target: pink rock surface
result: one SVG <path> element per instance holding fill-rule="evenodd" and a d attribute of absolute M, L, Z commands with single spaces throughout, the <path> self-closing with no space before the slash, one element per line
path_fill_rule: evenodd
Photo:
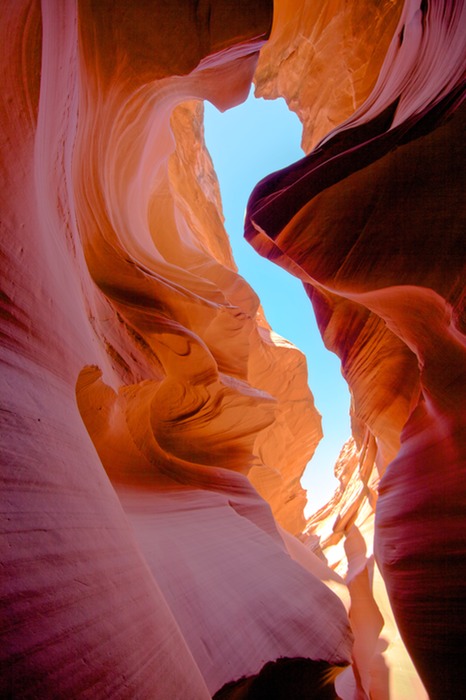
<path fill-rule="evenodd" d="M 275 659 L 284 656 L 324 659 L 335 665 L 346 665 L 351 658 L 352 641 L 344 607 L 338 598 L 319 578 L 291 560 L 277 530 L 268 507 L 252 488 L 244 476 L 226 474 L 222 491 L 185 490 L 174 492 L 152 492 L 146 489 L 117 488 L 118 495 L 131 522 L 145 559 L 159 584 L 212 694 L 230 680 L 258 673 L 267 659 Z"/>
<path fill-rule="evenodd" d="M 284 94 L 302 116 L 308 146 L 331 125 L 343 122 L 300 162 L 260 183 L 251 200 L 246 233 L 258 250 L 299 276 L 306 285 L 326 344 L 339 354 L 352 394 L 353 434 L 337 465 L 341 485 L 331 502 L 304 525 L 305 496 L 298 481 L 322 434 L 300 351 L 270 330 L 253 290 L 237 273 L 223 225 L 218 183 L 203 142 L 202 99 L 210 99 L 223 110 L 245 99 L 273 18 L 271 2 L 164 2 L 12 0 L 4 8 L 0 60 L 3 78 L 1 224 L 1 601 L 0 695 L 7 697 L 207 699 L 229 681 L 258 674 L 265 664 L 282 656 L 310 658 L 346 668 L 336 682 L 341 699 L 418 700 L 427 697 L 409 665 L 387 602 L 386 586 L 401 633 L 432 699 L 458 695 L 466 684 L 461 655 L 464 646 L 465 380 L 464 303 L 464 3 L 408 2 L 300 4 L 276 2 L 271 38 L 255 76 L 260 90 Z M 341 73 L 341 86 L 310 107 L 321 84 Z M 303 80 L 298 72 L 320 68 L 320 79 Z M 376 524 L 376 562 L 373 555 L 374 511 Z"/>
<path fill-rule="evenodd" d="M 464 670 L 455 650 L 464 647 L 463 587 L 465 552 L 462 536 L 465 491 L 464 424 L 464 227 L 464 71 L 466 52 L 463 27 L 466 20 L 465 3 L 407 2 L 374 90 L 354 115 L 332 132 L 302 161 L 265 179 L 255 190 L 249 204 L 246 234 L 257 250 L 302 279 L 313 303 L 327 345 L 339 354 L 353 397 L 353 426 L 361 474 L 352 479 L 342 463 L 342 487 L 333 505 L 316 515 L 308 530 L 317 533 L 319 517 L 335 521 L 324 545 L 335 546 L 356 522 L 360 526 L 367 517 L 363 510 L 376 505 L 378 477 L 383 474 L 376 512 L 376 552 L 400 630 L 432 699 L 455 695 L 465 687 Z"/>
<path fill-rule="evenodd" d="M 305 505 L 298 479 L 319 438 L 320 424 L 306 380 L 303 356 L 287 342 L 275 340 L 260 312 L 258 298 L 236 272 L 223 226 L 216 179 L 200 139 L 201 109 L 191 100 L 209 98 L 224 108 L 244 99 L 271 19 L 270 3 L 215 3 L 211 8 L 188 3 L 56 3 L 10 2 L 5 10 L 1 63 L 4 79 L 2 168 L 6 175 L 2 195 L 2 412 L 2 630 L 0 694 L 5 697 L 207 698 L 234 675 L 258 671 L 266 661 L 289 654 L 324 658 L 333 664 L 350 663 L 352 636 L 345 609 L 328 587 L 289 558 L 268 506 L 244 477 L 251 468 L 285 525 L 298 532 L 304 523 L 302 512 L 283 505 L 285 497 Z M 272 465 L 263 463 L 271 449 L 262 433 L 275 419 L 277 448 Z M 288 464 L 281 434 L 294 435 L 295 450 Z M 283 375 L 288 366 L 296 375 L 278 386 L 274 373 Z"/>

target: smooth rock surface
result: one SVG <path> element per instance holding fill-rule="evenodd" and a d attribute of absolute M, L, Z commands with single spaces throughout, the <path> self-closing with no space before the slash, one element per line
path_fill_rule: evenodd
<path fill-rule="evenodd" d="M 463 27 L 466 20 L 465 3 L 406 2 L 386 57 L 371 93 L 354 114 L 326 136 L 306 158 L 261 182 L 250 197 L 245 235 L 259 252 L 301 278 L 312 301 L 326 345 L 341 357 L 343 372 L 351 388 L 354 445 L 348 445 L 338 465 L 341 486 L 333 500 L 310 520 L 307 529 L 311 548 L 317 543 L 342 574 L 349 564 L 341 548 L 352 527 L 364 528 L 371 545 L 371 523 L 375 509 L 376 555 L 402 636 L 432 699 L 455 695 L 464 688 L 463 667 L 454 650 L 464 647 L 464 552 L 463 521 L 465 491 L 464 420 L 465 327 L 464 323 L 465 223 L 464 192 L 464 69 L 466 53 Z M 303 109 L 307 102 L 307 85 L 300 88 Z M 277 75 L 285 83 L 287 66 L 284 62 Z"/>
<path fill-rule="evenodd" d="M 424 700 L 427 696 L 400 639 L 400 633 L 432 700 L 458 696 L 466 684 L 461 654 L 464 647 L 465 508 L 464 131 L 465 3 L 417 0 L 342 2 L 190 2 L 10 0 L 2 11 L 1 206 L 1 591 L 0 696 L 28 698 L 140 698 L 206 700 L 231 680 L 255 675 L 280 657 L 308 658 L 338 667 L 337 692 L 341 700 Z M 303 121 L 306 158 L 261 182 L 251 196 L 245 234 L 256 249 L 303 280 L 326 345 L 339 355 L 352 396 L 352 438 L 343 448 L 335 469 L 341 485 L 331 500 L 305 524 L 300 477 L 322 434 L 303 355 L 268 326 L 256 294 L 237 272 L 225 231 L 218 183 L 203 138 L 203 99 L 224 110 L 246 99 L 253 77 L 258 95 L 284 96 Z"/>
<path fill-rule="evenodd" d="M 237 273 L 223 227 L 217 181 L 203 144 L 201 99 L 210 98 L 223 109 L 245 98 L 271 19 L 271 3 L 237 4 L 98 3 L 12 2 L 5 7 L 1 61 L 4 78 L 2 165 L 2 391 L 2 627 L 0 694 L 5 697 L 209 698 L 233 674 L 259 670 L 267 660 L 289 653 L 328 657 L 333 664 L 350 662 L 352 637 L 344 607 L 328 587 L 289 559 L 268 506 L 242 476 L 254 467 L 259 488 L 268 494 L 283 524 L 296 532 L 302 530 L 305 498 L 298 479 L 320 436 L 320 418 L 314 408 L 301 352 L 272 334 L 259 309 L 257 296 Z M 149 512 L 163 502 L 167 492 L 177 492 L 166 520 L 174 535 L 161 540 L 155 557 L 145 548 L 154 522 L 141 516 L 149 498 Z M 249 621 L 249 636 L 238 626 L 225 647 L 217 643 L 239 609 Z M 190 516 L 199 511 L 210 517 L 199 519 L 177 554 L 172 541 L 191 527 Z M 274 445 L 260 434 L 275 420 Z M 214 506 L 226 489 L 235 506 Z M 127 488 L 139 496 L 140 510 L 124 497 Z M 294 452 L 290 458 L 282 435 L 293 436 Z M 216 645 L 215 669 L 203 642 Z M 224 618 L 208 607 L 216 599 L 224 608 Z M 254 596 L 243 582 L 245 570 L 255 586 Z M 288 382 L 276 383 L 289 367 L 294 371 Z M 203 601 L 197 608 L 190 605 L 187 596 Z M 312 625 L 317 608 L 321 619 L 317 629 Z M 294 596 L 285 597 L 288 581 Z M 296 510 L 284 503 L 296 499 Z"/>

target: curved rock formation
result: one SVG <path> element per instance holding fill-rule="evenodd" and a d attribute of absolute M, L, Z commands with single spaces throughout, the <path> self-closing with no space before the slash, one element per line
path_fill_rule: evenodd
<path fill-rule="evenodd" d="M 464 537 L 464 426 L 459 409 L 464 401 L 463 234 L 464 3 L 414 2 L 300 3 L 275 2 L 271 40 L 272 3 L 120 0 L 12 0 L 4 7 L 0 60 L 3 74 L 2 143 L 1 412 L 2 508 L 0 692 L 1 697 L 206 699 L 246 675 L 254 693 L 280 657 L 292 658 L 294 667 L 332 669 L 339 698 L 425 698 L 403 654 L 385 594 L 385 581 L 401 633 L 432 698 L 462 689 Z M 255 80 L 262 94 L 284 94 L 304 120 L 306 148 L 342 121 L 305 159 L 259 184 L 251 199 L 246 234 L 258 250 L 303 279 L 327 346 L 339 354 L 353 397 L 353 439 L 344 447 L 338 467 L 341 486 L 333 500 L 304 526 L 305 497 L 298 480 L 322 433 L 301 353 L 269 328 L 254 292 L 237 273 L 223 225 L 218 183 L 203 142 L 202 99 L 225 109 L 245 99 L 263 46 Z M 371 552 L 375 509 L 378 570 Z"/>
<path fill-rule="evenodd" d="M 302 147 L 307 152 L 331 130 L 351 115 L 369 95 L 375 83 L 397 25 L 403 5 L 403 0 L 359 0 L 349 3 L 342 0 L 328 0 L 318 3 L 302 2 L 298 5 L 288 0 L 275 0 L 273 25 L 270 38 L 262 50 L 254 78 L 256 96 L 270 99 L 284 97 L 290 109 L 296 112 L 303 125 Z"/>
<path fill-rule="evenodd" d="M 465 551 L 460 512 L 464 513 L 464 378 L 465 374 L 464 301 L 464 70 L 466 55 L 463 27 L 466 19 L 465 3 L 407 2 L 379 77 L 369 97 L 353 116 L 332 132 L 302 161 L 265 179 L 251 195 L 245 234 L 257 250 L 302 279 L 313 303 L 326 344 L 339 354 L 353 397 L 353 427 L 359 450 L 365 446 L 358 491 L 348 498 L 345 515 L 340 511 L 326 545 L 338 543 L 354 522 L 363 522 L 362 506 L 376 496 L 373 488 L 384 471 L 376 513 L 377 555 L 402 635 L 432 699 L 456 695 L 466 684 L 457 650 L 464 646 L 463 581 Z M 371 474 L 374 457 L 378 472 Z M 302 89 L 304 105 L 309 95 Z M 374 451 L 367 461 L 367 447 Z"/>
<path fill-rule="evenodd" d="M 223 228 L 217 181 L 202 142 L 202 107 L 195 100 L 209 98 L 223 109 L 245 98 L 271 19 L 271 3 L 211 3 L 43 2 L 25 2 L 11 2 L 5 11 L 2 69 L 5 77 L 3 170 L 7 175 L 2 194 L 2 544 L 2 630 L 0 695 L 7 697 L 207 698 L 235 676 L 258 673 L 265 662 L 284 655 L 320 659 L 337 666 L 350 663 L 352 638 L 345 607 L 320 578 L 291 560 L 269 507 L 246 479 L 248 471 L 261 492 L 267 494 L 281 523 L 298 533 L 302 528 L 305 498 L 298 479 L 320 436 L 320 420 L 306 382 L 306 366 L 301 353 L 271 332 L 262 316 L 256 295 L 237 273 Z"/>

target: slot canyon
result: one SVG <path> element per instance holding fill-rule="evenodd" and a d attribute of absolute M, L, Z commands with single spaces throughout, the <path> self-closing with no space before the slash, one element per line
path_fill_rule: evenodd
<path fill-rule="evenodd" d="M 1 581 L 0 697 L 27 700 L 92 699 L 132 700 L 306 700 L 450 700 L 466 693 L 466 507 L 465 128 L 466 0 L 5 0 L 2 5 L 0 385 Z M 239 275 L 225 228 L 218 180 L 204 138 L 204 101 L 223 112 L 245 101 L 252 85 L 257 98 L 284 99 L 303 124 L 303 158 L 259 181 L 250 194 L 243 234 L 256 253 L 301 280 L 326 347 L 338 357 L 351 394 L 351 433 L 334 467 L 339 486 L 327 504 L 305 519 L 306 494 L 299 481 L 313 456 L 323 434 L 302 352 L 270 327 L 255 290 Z"/>

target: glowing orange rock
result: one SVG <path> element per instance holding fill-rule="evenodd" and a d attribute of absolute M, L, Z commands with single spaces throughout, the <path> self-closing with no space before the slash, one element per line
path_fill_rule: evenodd
<path fill-rule="evenodd" d="M 24 697 L 207 698 L 233 675 L 258 672 L 266 660 L 285 655 L 311 656 L 338 665 L 350 663 L 352 636 L 344 606 L 323 582 L 290 559 L 269 507 L 245 478 L 249 469 L 280 512 L 282 493 L 304 502 L 296 482 L 319 437 L 319 421 L 306 385 L 303 356 L 284 341 L 276 341 L 260 314 L 258 298 L 236 272 L 221 223 L 217 185 L 206 153 L 188 133 L 200 127 L 201 109 L 191 100 L 210 98 L 224 109 L 245 97 L 271 17 L 269 3 L 216 3 L 211 8 L 194 3 L 93 3 L 78 3 L 11 3 L 5 12 L 1 57 L 5 86 L 3 166 L 9 177 L 2 192 L 2 402 L 2 598 L 6 612 L 2 631 L 0 695 Z M 269 448 L 261 434 L 276 419 L 277 432 L 295 436 L 296 448 L 287 474 L 285 447 L 278 449 L 270 481 L 264 476 Z M 272 375 L 278 366 L 297 370 L 287 393 Z M 303 515 L 285 506 L 280 519 L 293 530 L 300 530 Z"/>
<path fill-rule="evenodd" d="M 457 694 L 466 684 L 456 650 L 463 647 L 464 616 L 452 612 L 464 608 L 460 586 L 464 576 L 464 542 L 458 542 L 459 512 L 464 512 L 464 411 L 464 301 L 464 118 L 465 4 L 407 2 L 378 80 L 370 96 L 354 115 L 332 132 L 301 162 L 265 179 L 251 196 L 246 234 L 257 250 L 302 278 L 315 307 L 325 342 L 341 356 L 343 370 L 353 392 L 353 427 L 365 468 L 360 480 L 348 479 L 341 489 L 354 488 L 344 499 L 344 510 L 317 514 L 311 529 L 315 533 L 319 516 L 338 515 L 326 544 L 338 543 L 354 523 L 364 523 L 363 509 L 375 504 L 377 480 L 384 471 L 376 513 L 377 555 L 397 619 L 408 648 L 432 698 Z M 363 452 L 371 448 L 375 473 Z M 448 569 L 450 581 L 437 572 Z"/>
<path fill-rule="evenodd" d="M 352 115 L 370 93 L 376 81 L 397 24 L 403 4 L 402 0 L 372 0 L 348 3 L 343 0 L 329 0 L 319 3 L 301 2 L 298 9 L 295 3 L 288 0 L 275 0 L 273 25 L 270 38 L 262 50 L 254 78 L 256 96 L 270 99 L 284 97 L 290 109 L 296 112 L 303 124 L 302 148 L 307 152 L 333 128 Z"/>
<path fill-rule="evenodd" d="M 0 195 L 2 214 L 2 412 L 2 628 L 0 695 L 24 697 L 208 698 L 230 680 L 259 673 L 264 663 L 282 656 L 321 659 L 338 668 L 353 663 L 336 681 L 340 698 L 402 698 L 425 697 L 401 654 L 380 573 L 381 569 L 403 637 L 433 699 L 462 690 L 464 543 L 464 425 L 458 411 L 464 401 L 463 276 L 461 198 L 464 190 L 463 3 L 407 2 L 378 80 L 377 75 L 401 8 L 398 2 L 302 4 L 300 14 L 277 2 L 272 37 L 255 76 L 260 90 L 283 92 L 304 118 L 307 144 L 358 109 L 306 159 L 262 183 L 251 200 L 248 234 L 256 247 L 304 279 L 326 344 L 339 353 L 353 396 L 353 439 L 345 446 L 338 466 L 341 486 L 331 503 L 310 520 L 300 543 L 292 534 L 303 530 L 301 472 L 320 438 L 320 423 L 308 388 L 303 355 L 269 329 L 253 291 L 237 273 L 223 227 L 218 185 L 203 143 L 201 99 L 210 99 L 223 110 L 245 98 L 271 21 L 271 3 L 79 1 L 9 2 L 4 12 L 0 61 L 4 78 L 2 166 L 7 176 Z M 297 73 L 319 65 L 343 81 L 311 106 L 317 83 Z M 331 565 L 333 570 L 311 550 L 317 537 Z M 377 515 L 376 566 L 372 553 L 374 509 Z M 349 26 L 342 61 L 334 54 Z"/>

